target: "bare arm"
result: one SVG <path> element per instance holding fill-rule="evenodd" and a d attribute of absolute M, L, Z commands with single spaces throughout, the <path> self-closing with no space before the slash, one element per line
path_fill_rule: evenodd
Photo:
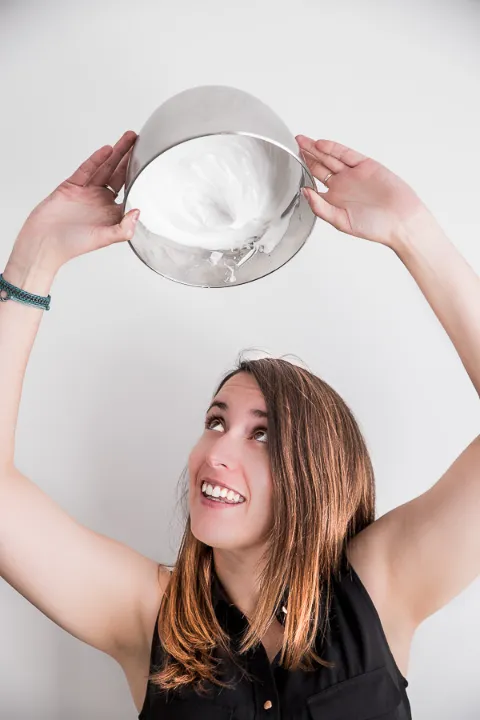
<path fill-rule="evenodd" d="M 480 510 L 480 435 L 477 435 L 432 487 L 418 497 L 391 511 L 381 519 L 387 531 L 384 547 L 389 548 L 390 564 L 393 575 L 392 585 L 397 597 L 402 597 L 416 625 L 443 607 L 473 582 L 480 574 L 480 533 L 478 521 Z M 400 236 L 395 251 L 415 280 L 454 345 L 478 395 L 480 396 L 480 279 L 446 236 L 431 215 L 420 215 Z"/>
<path fill-rule="evenodd" d="M 74 636 L 118 659 L 149 641 L 143 637 L 146 619 L 155 615 L 160 601 L 163 578 L 167 571 L 159 568 L 158 564 L 127 547 L 80 525 L 16 468 L 14 461 L 15 433 L 24 378 L 31 351 L 43 316 L 43 310 L 11 300 L 0 303 L 0 576 L 47 616 Z M 49 207 L 56 202 L 53 215 L 57 218 L 60 211 L 71 214 L 72 199 L 67 206 L 63 196 L 58 201 L 50 198 L 37 214 L 41 216 L 27 222 L 18 238 L 3 274 L 6 281 L 31 293 L 44 296 L 49 293 L 57 270 L 66 260 L 47 236 Z M 117 240 L 129 238 L 128 218 L 123 225 L 111 226 L 111 236 Z M 113 195 L 107 190 L 95 186 L 92 190 L 82 187 L 79 192 L 103 193 L 99 203 L 113 203 Z M 80 199 L 75 204 L 76 236 L 74 241 L 92 234 L 78 232 L 78 214 L 82 207 Z M 73 254 L 72 247 L 61 246 L 61 252 Z M 125 140 L 116 154 L 125 153 Z M 84 251 L 94 250 L 85 243 Z M 88 213 L 95 212 L 90 203 Z M 68 233 L 63 222 L 62 233 Z"/>
<path fill-rule="evenodd" d="M 330 140 L 319 140 L 298 136 L 298 141 L 312 172 L 323 184 L 329 175 L 326 193 L 307 192 L 310 205 L 316 214 L 346 234 L 379 243 L 394 250 L 414 279 L 454 345 L 478 395 L 480 396 L 480 279 L 446 236 L 433 216 L 410 186 L 382 165 L 352 149 Z M 386 607 L 399 609 L 397 617 L 407 618 L 407 626 L 416 627 L 425 619 L 448 603 L 480 575 L 480 438 L 478 434 L 435 484 L 420 496 L 384 515 L 362 532 L 364 545 L 385 568 L 385 576 L 389 578 Z"/>

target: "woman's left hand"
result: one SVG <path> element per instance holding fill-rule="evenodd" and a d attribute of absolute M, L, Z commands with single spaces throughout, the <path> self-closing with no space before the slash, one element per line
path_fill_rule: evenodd
<path fill-rule="evenodd" d="M 305 161 L 313 176 L 323 183 L 328 173 L 334 173 L 327 181 L 328 192 L 323 193 L 307 190 L 306 195 L 313 212 L 339 230 L 347 234 L 380 243 L 394 249 L 413 220 L 421 216 L 430 214 L 426 207 L 410 186 L 399 177 L 378 162 L 336 142 L 325 140 L 316 140 L 300 135 L 296 137 Z"/>

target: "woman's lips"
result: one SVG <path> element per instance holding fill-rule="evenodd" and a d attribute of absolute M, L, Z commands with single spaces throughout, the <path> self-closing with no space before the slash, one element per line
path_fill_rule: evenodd
<path fill-rule="evenodd" d="M 201 503 L 207 507 L 214 509 L 222 509 L 231 508 L 243 505 L 245 502 L 237 503 L 231 502 L 229 503 L 212 500 L 204 496 L 202 492 L 200 492 L 200 499 Z"/>
<path fill-rule="evenodd" d="M 244 500 L 246 499 L 238 491 L 222 483 L 219 483 L 208 477 L 204 477 L 199 483 L 200 489 L 202 488 L 205 483 L 210 484 L 213 488 L 218 485 L 221 488 L 223 488 L 230 492 L 231 491 L 236 494 L 240 495 L 240 497 Z"/>

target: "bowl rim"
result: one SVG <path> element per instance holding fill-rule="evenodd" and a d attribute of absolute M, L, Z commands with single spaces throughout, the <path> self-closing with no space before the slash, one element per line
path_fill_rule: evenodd
<path fill-rule="evenodd" d="M 188 142 L 206 137 L 212 137 L 222 135 L 236 135 L 254 138 L 275 146 L 286 152 L 296 160 L 303 168 L 311 180 L 313 187 L 315 187 L 315 182 L 312 174 L 303 159 L 284 144 L 262 135 L 245 131 L 229 131 L 224 131 L 200 134 L 185 138 L 161 150 L 148 161 L 129 182 L 128 187 L 125 187 L 124 197 L 122 203 L 124 209 L 131 189 L 139 177 L 151 163 L 166 152 L 172 149 Z M 141 136 L 139 135 L 133 147 L 132 153 L 129 162 L 129 167 L 134 153 L 135 145 Z M 127 168 L 127 176 L 128 174 L 128 166 Z"/>
<path fill-rule="evenodd" d="M 225 135 L 236 135 L 254 138 L 275 146 L 286 152 L 299 163 L 308 177 L 312 188 L 316 189 L 315 179 L 303 159 L 292 150 L 282 143 L 262 135 L 246 131 L 225 130 L 217 132 L 204 133 L 187 137 L 161 150 L 148 161 L 130 181 L 125 188 L 124 196 L 121 204 L 123 213 L 125 213 L 126 205 L 130 191 L 138 178 L 151 163 L 166 152 L 187 142 L 206 137 Z M 305 244 L 312 232 L 317 218 L 312 211 L 313 221 L 300 247 L 281 265 L 258 277 L 240 283 L 226 284 L 222 286 L 194 284 L 172 277 L 161 272 L 150 266 L 138 253 L 132 242 L 133 238 L 127 242 L 134 253 L 144 265 L 157 274 L 169 280 L 188 287 L 204 289 L 220 289 L 228 287 L 240 287 L 268 276 L 285 265 L 298 254 Z M 127 169 L 127 175 L 135 147 L 134 145 Z M 142 134 L 138 135 L 137 142 Z"/>

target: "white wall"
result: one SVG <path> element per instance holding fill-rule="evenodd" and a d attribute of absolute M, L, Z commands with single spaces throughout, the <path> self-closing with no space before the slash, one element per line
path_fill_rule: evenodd
<path fill-rule="evenodd" d="M 359 418 L 373 457 L 377 478 L 379 516 L 429 488 L 479 431 L 479 401 L 446 334 L 400 260 L 389 249 L 344 235 L 320 220 L 306 246 L 287 266 L 262 281 L 222 291 L 194 290 L 162 279 L 141 263 L 126 244 L 83 257 L 63 268 L 53 286 L 51 311 L 44 318 L 27 373 L 17 433 L 16 464 L 78 520 L 159 560 L 173 561 L 179 534 L 179 509 L 175 516 L 176 484 L 190 448 L 202 428 L 202 416 L 214 385 L 242 348 L 256 346 L 276 354 L 295 353 L 340 392 Z M 125 129 L 139 130 L 152 111 L 170 95 L 197 84 L 229 84 L 256 94 L 278 112 L 293 132 L 337 140 L 381 161 L 411 184 L 434 213 L 455 245 L 480 274 L 479 200 L 480 108 L 478 99 L 480 10 L 479 0 L 384 1 L 262 0 L 183 2 L 17 2 L 0 2 L 1 172 L 0 269 L 4 267 L 16 235 L 30 210 L 97 147 L 115 142 Z M 0 718 L 10 720 L 125 719 L 137 717 L 122 672 L 110 659 L 64 633 L 3 582 L 0 586 Z M 415 720 L 472 720 L 480 715 L 477 679 L 480 660 L 479 581 L 419 627 L 412 649 L 409 692 Z"/>

